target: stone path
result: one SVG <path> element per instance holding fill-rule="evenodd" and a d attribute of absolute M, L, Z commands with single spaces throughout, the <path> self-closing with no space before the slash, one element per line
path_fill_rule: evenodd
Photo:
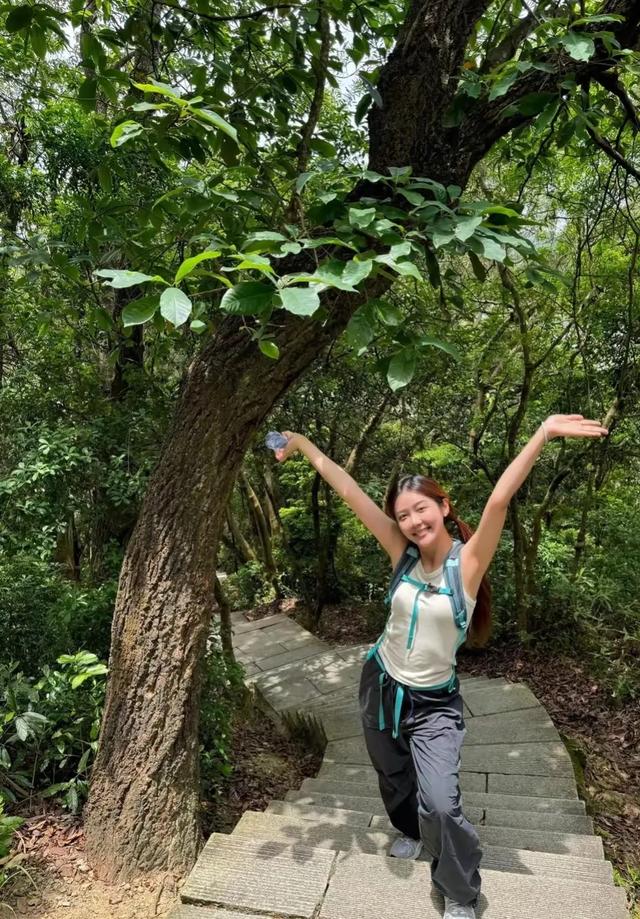
<path fill-rule="evenodd" d="M 378 793 L 376 777 L 367 756 L 358 715 L 357 687 L 366 646 L 334 650 L 283 615 L 275 615 L 252 623 L 234 613 L 234 647 L 273 717 L 291 723 L 301 720 L 328 740 L 320 773 L 261 812 L 246 811 L 231 834 L 212 834 L 181 891 L 181 902 L 169 919 L 263 919 L 267 917 L 310 919 L 436 919 L 443 914 L 443 899 L 432 889 L 426 853 L 413 863 L 386 857 L 396 831 L 388 821 Z M 624 890 L 613 885 L 612 869 L 576 790 L 570 758 L 549 716 L 525 684 L 460 675 L 467 730 L 461 758 L 460 780 L 465 814 L 476 827 L 482 843 L 482 891 L 477 919 L 628 919 Z"/>

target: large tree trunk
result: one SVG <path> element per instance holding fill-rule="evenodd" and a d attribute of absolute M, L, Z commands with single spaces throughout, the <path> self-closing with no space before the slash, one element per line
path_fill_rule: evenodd
<path fill-rule="evenodd" d="M 275 363 L 262 356 L 236 317 L 225 318 L 216 336 L 189 368 L 165 448 L 152 476 L 122 567 L 112 630 L 109 678 L 100 738 L 85 817 L 87 855 L 99 877 L 111 880 L 159 870 L 187 873 L 202 845 L 199 823 L 198 715 L 201 685 L 201 666 L 213 608 L 216 552 L 231 489 L 249 441 L 281 395 L 346 324 L 359 301 L 342 292 L 333 299 L 330 318 L 321 329 L 314 320 L 293 318 L 285 325 L 279 339 L 282 358 Z"/>

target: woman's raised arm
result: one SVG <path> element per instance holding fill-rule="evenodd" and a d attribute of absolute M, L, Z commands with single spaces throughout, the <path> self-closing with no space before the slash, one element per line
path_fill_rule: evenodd
<path fill-rule="evenodd" d="M 283 461 L 297 450 L 301 451 L 317 471 L 346 503 L 389 555 L 394 565 L 402 553 L 407 542 L 395 521 L 390 519 L 362 489 L 346 471 L 328 457 L 304 435 L 286 431 L 284 433 L 289 442 L 285 448 L 274 451 L 277 461 Z"/>
<path fill-rule="evenodd" d="M 518 455 L 502 474 L 495 486 L 484 509 L 478 528 L 460 553 L 465 590 L 472 596 L 476 596 L 480 583 L 494 556 L 505 521 L 510 500 L 526 479 L 545 444 L 555 437 L 597 438 L 607 434 L 607 430 L 598 421 L 585 419 L 582 415 L 551 415 L 540 427 Z"/>

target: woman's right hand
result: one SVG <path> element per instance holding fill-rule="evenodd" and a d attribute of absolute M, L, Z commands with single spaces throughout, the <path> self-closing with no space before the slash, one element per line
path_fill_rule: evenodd
<path fill-rule="evenodd" d="M 282 462 L 298 450 L 300 447 L 302 435 L 288 431 L 283 431 L 282 434 L 287 437 L 288 443 L 286 447 L 275 451 L 275 457 L 277 461 Z"/>

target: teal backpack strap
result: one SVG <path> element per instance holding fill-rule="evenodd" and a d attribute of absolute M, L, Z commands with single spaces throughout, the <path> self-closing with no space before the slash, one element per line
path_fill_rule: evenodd
<path fill-rule="evenodd" d="M 385 602 L 390 605 L 392 596 L 399 583 L 403 578 L 414 566 L 419 558 L 419 549 L 412 543 L 408 543 L 397 565 L 392 574 L 389 588 Z"/>
<path fill-rule="evenodd" d="M 452 547 L 444 563 L 444 577 L 446 585 L 451 591 L 450 597 L 455 624 L 460 629 L 466 629 L 468 624 L 466 604 L 460 566 L 460 554 L 464 544 L 458 540 L 454 540 Z"/>

